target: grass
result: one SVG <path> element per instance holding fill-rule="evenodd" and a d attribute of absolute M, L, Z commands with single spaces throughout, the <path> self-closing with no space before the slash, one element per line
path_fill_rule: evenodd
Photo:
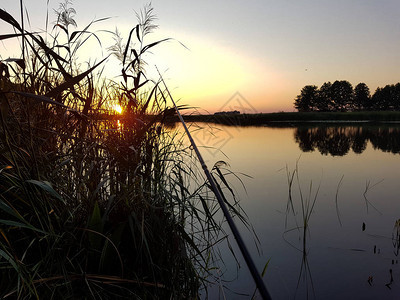
<path fill-rule="evenodd" d="M 310 227 L 310 219 L 312 214 L 313 214 L 320 188 L 320 183 L 314 192 L 313 190 L 313 185 L 311 180 L 307 196 L 303 195 L 302 186 L 300 180 L 299 169 L 298 165 L 299 159 L 296 163 L 295 169 L 291 173 L 287 167 L 286 169 L 287 173 L 288 191 L 288 200 L 286 208 L 286 212 L 285 229 L 288 225 L 288 219 L 291 215 L 294 221 L 294 227 L 285 231 L 284 236 L 290 232 L 294 231 L 298 231 L 299 235 L 299 240 L 301 244 L 298 248 L 295 244 L 288 242 L 289 244 L 302 253 L 302 258 L 298 281 L 297 285 L 296 294 L 302 281 L 306 290 L 307 300 L 312 294 L 315 299 L 314 283 L 308 260 L 308 243 Z M 297 192 L 298 200 L 297 202 L 294 193 L 296 189 L 295 183 L 297 183 Z M 301 213 L 297 213 L 299 209 Z"/>
<path fill-rule="evenodd" d="M 101 47 L 101 40 L 90 29 L 94 21 L 81 30 L 75 29 L 74 11 L 68 0 L 58 7 L 56 25 L 51 32 L 37 33 L 30 32 L 6 11 L 0 9 L 0 19 L 13 27 L 14 33 L 0 36 L 0 40 L 15 38 L 21 43 L 21 57 L 3 60 L 0 65 L 0 270 L 0 298 L 30 299 L 34 298 L 93 299 L 138 298 L 147 299 L 198 298 L 200 290 L 206 288 L 208 277 L 219 259 L 214 246 L 225 237 L 221 223 L 215 219 L 218 209 L 205 181 L 191 162 L 191 151 L 183 146 L 177 133 L 167 129 L 163 121 L 174 114 L 158 81 L 147 78 L 145 60 L 150 50 L 168 39 L 146 44 L 146 37 L 156 28 L 152 6 L 147 6 L 137 15 L 138 24 L 132 28 L 126 41 L 117 34 L 114 35 L 115 45 L 109 48 L 110 53 L 119 58 L 122 67 L 121 82 L 110 81 L 101 76 L 106 58 L 81 70 L 77 55 L 88 39 L 94 39 Z M 98 120 L 94 117 L 116 102 L 124 108 L 125 114 L 121 120 Z M 220 186 L 228 185 L 218 168 L 213 171 L 220 180 Z M 237 202 L 229 208 L 244 221 Z"/>

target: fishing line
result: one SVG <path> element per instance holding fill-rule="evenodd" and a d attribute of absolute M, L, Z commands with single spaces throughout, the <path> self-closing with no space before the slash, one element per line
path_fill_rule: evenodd
<path fill-rule="evenodd" d="M 161 74 L 156 66 L 157 71 L 170 99 L 171 99 L 180 121 L 182 124 L 193 148 L 195 152 L 205 174 L 222 210 L 242 254 L 250 271 L 258 289 L 263 299 L 272 299 L 268 292 L 266 287 L 258 271 L 242 238 L 229 212 L 223 199 L 222 192 L 218 189 L 216 184 L 214 178 L 209 171 L 200 153 L 196 144 L 193 139 L 179 110 Z"/>

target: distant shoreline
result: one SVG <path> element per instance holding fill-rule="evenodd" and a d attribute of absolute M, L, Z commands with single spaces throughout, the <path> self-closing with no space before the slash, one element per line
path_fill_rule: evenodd
<path fill-rule="evenodd" d="M 183 117 L 186 122 L 200 122 L 239 126 L 276 125 L 280 123 L 282 124 L 299 123 L 400 123 L 400 111 L 363 111 L 361 112 L 289 112 L 269 113 L 247 114 L 220 114 L 198 115 L 184 115 Z"/>

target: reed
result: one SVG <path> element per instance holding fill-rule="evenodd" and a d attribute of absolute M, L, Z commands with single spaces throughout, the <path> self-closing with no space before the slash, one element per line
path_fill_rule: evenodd
<path fill-rule="evenodd" d="M 301 241 L 301 245 L 297 246 L 293 243 L 289 242 L 289 244 L 302 253 L 302 258 L 296 292 L 296 294 L 302 281 L 305 285 L 307 300 L 312 294 L 315 299 L 314 285 L 310 267 L 308 261 L 308 255 L 309 251 L 308 247 L 308 243 L 310 227 L 310 218 L 313 213 L 321 184 L 313 191 L 313 184 L 311 180 L 310 183 L 307 195 L 304 195 L 301 184 L 299 172 L 298 159 L 295 168 L 291 173 L 287 166 L 286 171 L 287 171 L 288 193 L 288 201 L 286 207 L 286 213 L 285 226 L 287 229 L 288 223 L 288 219 L 291 214 L 295 223 L 294 228 L 288 229 L 284 232 L 284 236 L 290 232 L 294 231 L 298 231 L 299 235 L 299 241 Z M 292 194 L 297 190 L 297 197 Z"/>
<path fill-rule="evenodd" d="M 168 39 L 146 44 L 146 37 L 156 28 L 152 6 L 147 6 L 137 15 L 138 23 L 131 31 L 126 42 L 118 34 L 114 35 L 116 44 L 108 50 L 120 59 L 122 67 L 121 83 L 102 78 L 101 69 L 107 58 L 88 66 L 84 71 L 80 69 L 77 54 L 90 38 L 101 44 L 101 39 L 89 30 L 93 24 L 103 20 L 95 20 L 81 30 L 76 29 L 75 12 L 67 0 L 58 8 L 56 25 L 51 33 L 32 33 L 6 12 L 0 9 L 0 20 L 14 27 L 15 33 L 0 36 L 0 40 L 15 38 L 21 42 L 21 58 L 4 59 L 0 64 L 0 257 L 0 297 L 24 299 L 83 298 L 103 299 L 126 298 L 197 298 L 201 288 L 205 288 L 208 276 L 218 260 L 213 246 L 225 237 L 221 223 L 214 218 L 218 209 L 206 183 L 191 162 L 191 151 L 183 146 L 177 133 L 166 129 L 163 120 L 174 115 L 158 82 L 147 78 L 145 58 L 149 51 Z M 124 108 L 124 115 L 118 120 L 106 120 L 99 123 L 97 116 L 115 101 Z M 229 208 L 245 222 L 235 202 Z M 214 172 L 220 177 L 222 184 L 228 184 L 217 168 Z"/>

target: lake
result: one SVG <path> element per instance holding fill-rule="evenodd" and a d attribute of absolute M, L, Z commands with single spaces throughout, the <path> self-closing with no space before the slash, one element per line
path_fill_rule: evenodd
<path fill-rule="evenodd" d="M 241 200 L 241 204 L 258 236 L 261 253 L 257 251 L 254 235 L 237 221 L 243 236 L 261 273 L 265 265 L 269 261 L 264 278 L 268 290 L 273 299 L 397 299 L 400 291 L 400 268 L 398 262 L 400 230 L 400 126 L 344 125 L 330 124 L 295 127 L 241 127 L 190 123 L 190 129 L 210 170 L 215 162 L 222 160 L 229 164 L 229 169 L 238 174 L 245 187 L 233 176 L 227 176 Z M 221 244 L 222 253 L 226 253 L 220 284 L 210 288 L 209 298 L 249 299 L 254 291 L 255 285 L 240 254 L 236 249 L 240 265 L 238 271 L 233 256 L 229 254 L 226 244 Z M 291 192 L 291 201 L 289 201 L 289 184 Z M 223 284 L 227 289 L 220 289 Z"/>

